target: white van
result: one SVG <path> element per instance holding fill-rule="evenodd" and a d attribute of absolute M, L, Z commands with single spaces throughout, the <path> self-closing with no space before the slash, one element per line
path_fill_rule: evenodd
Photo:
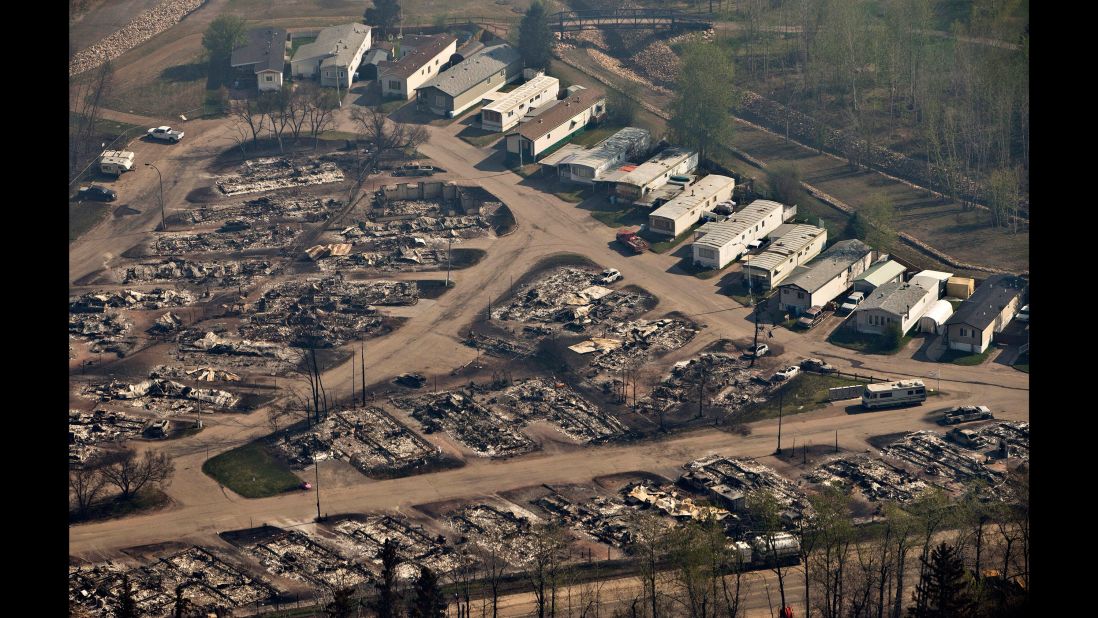
<path fill-rule="evenodd" d="M 898 406 L 921 403 L 927 399 L 925 384 L 918 380 L 910 380 L 876 384 L 870 384 L 865 387 L 862 394 L 862 408 L 871 409 Z"/>

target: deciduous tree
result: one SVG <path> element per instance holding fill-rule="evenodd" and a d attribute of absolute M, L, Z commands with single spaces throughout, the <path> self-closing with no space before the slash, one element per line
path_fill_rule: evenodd
<path fill-rule="evenodd" d="M 130 499 L 144 488 L 152 486 L 167 487 L 175 470 L 175 464 L 166 453 L 147 450 L 141 458 L 132 450 L 127 449 L 104 460 L 107 464 L 102 467 L 103 477 L 118 489 L 123 500 Z"/>
<path fill-rule="evenodd" d="M 671 104 L 669 127 L 676 142 L 698 150 L 702 159 L 709 156 L 715 146 L 728 142 L 732 135 L 732 125 L 730 111 L 735 101 L 733 91 L 733 64 L 723 49 L 714 44 L 695 43 L 687 48 L 684 54 L 682 67 L 675 89 L 676 95 Z"/>
<path fill-rule="evenodd" d="M 367 8 L 364 13 L 364 23 L 371 26 L 379 29 L 382 37 L 390 36 L 401 17 L 401 9 L 398 0 L 373 0 L 373 6 Z"/>

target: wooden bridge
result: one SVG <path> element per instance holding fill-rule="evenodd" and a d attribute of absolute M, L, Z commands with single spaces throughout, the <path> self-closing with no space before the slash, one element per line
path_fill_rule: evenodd
<path fill-rule="evenodd" d="M 650 29 L 657 30 L 692 29 L 703 30 L 714 26 L 707 13 L 691 13 L 669 9 L 614 9 L 608 10 L 563 11 L 548 16 L 549 27 L 560 33 L 593 29 Z"/>

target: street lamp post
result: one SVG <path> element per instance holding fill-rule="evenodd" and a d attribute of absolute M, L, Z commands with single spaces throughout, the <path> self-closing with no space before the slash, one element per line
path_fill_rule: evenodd
<path fill-rule="evenodd" d="M 145 161 L 144 165 L 152 168 L 157 171 L 159 180 L 159 201 L 162 218 L 162 231 L 167 231 L 164 205 L 162 176 L 160 170 L 153 164 Z"/>

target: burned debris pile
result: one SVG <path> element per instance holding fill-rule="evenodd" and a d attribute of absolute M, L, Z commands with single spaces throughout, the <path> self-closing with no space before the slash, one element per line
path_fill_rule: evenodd
<path fill-rule="evenodd" d="M 592 367 L 611 372 L 616 372 L 626 367 L 637 365 L 655 355 L 663 354 L 686 345 L 698 332 L 691 323 L 677 319 L 660 319 L 652 322 L 641 320 L 610 325 L 603 337 L 603 341 L 616 341 L 619 345 L 602 353 L 591 363 Z"/>
<path fill-rule="evenodd" d="M 93 314 L 69 314 L 69 334 L 90 342 L 89 350 L 94 353 L 110 352 L 122 355 L 133 349 L 136 345 L 136 341 L 127 336 L 134 325 L 121 314 L 116 312 Z"/>
<path fill-rule="evenodd" d="M 629 484 L 623 491 L 626 505 L 644 508 L 652 508 L 657 510 L 667 517 L 679 522 L 712 519 L 719 521 L 725 520 L 731 515 L 726 509 L 712 506 L 699 505 L 691 498 L 672 485 L 657 486 L 646 482 Z"/>
<path fill-rule="evenodd" d="M 613 290 L 597 284 L 599 272 L 571 267 L 563 267 L 554 270 L 532 282 L 518 287 L 514 296 L 498 307 L 493 307 L 492 314 L 493 319 L 530 323 L 537 322 L 547 323 L 564 322 L 570 330 L 582 331 L 593 325 L 612 320 L 622 320 L 647 310 L 652 304 L 652 296 L 626 290 Z"/>
<path fill-rule="evenodd" d="M 349 341 L 386 332 L 387 324 L 374 305 L 410 305 L 418 302 L 418 288 L 415 282 L 372 281 L 362 282 L 345 281 L 336 277 L 327 278 L 284 283 L 269 291 L 253 304 L 245 306 L 238 333 L 245 338 L 286 343 L 300 347 L 337 347 Z"/>
<path fill-rule="evenodd" d="M 239 173 L 221 176 L 216 181 L 217 188 L 223 195 L 228 196 L 293 187 L 339 182 L 344 181 L 344 174 L 336 164 L 310 159 L 295 161 L 286 158 L 272 157 L 246 161 L 239 167 Z"/>
<path fill-rule="evenodd" d="M 928 488 L 927 484 L 905 470 L 891 465 L 883 461 L 873 459 L 863 453 L 833 459 L 821 465 L 813 472 L 806 477 L 811 482 L 843 488 L 856 488 L 867 500 L 876 501 L 909 502 Z"/>
<path fill-rule="evenodd" d="M 244 552 L 256 558 L 270 573 L 330 589 L 354 586 L 373 581 L 370 573 L 361 565 L 354 561 L 345 559 L 335 552 L 321 545 L 301 532 L 294 530 L 284 530 L 268 526 L 264 530 L 269 532 L 264 537 L 242 545 Z"/>
<path fill-rule="evenodd" d="M 338 411 L 303 433 L 282 439 L 277 445 L 294 467 L 303 468 L 318 460 L 330 457 L 350 463 L 366 475 L 383 474 L 387 476 L 412 472 L 437 460 L 441 455 L 440 449 L 423 440 L 383 411 L 373 407 Z"/>
<path fill-rule="evenodd" d="M 344 202 L 334 199 L 318 199 L 298 197 L 265 196 L 239 203 L 206 206 L 192 210 L 189 214 L 193 223 L 200 223 L 218 221 L 226 221 L 225 227 L 229 229 L 242 229 L 260 222 L 282 222 L 307 223 L 325 221 L 342 208 Z"/>
<path fill-rule="evenodd" d="M 533 441 L 516 429 L 513 420 L 492 411 L 462 393 L 442 392 L 391 400 L 393 404 L 402 409 L 411 410 L 412 417 L 420 422 L 425 432 L 430 433 L 443 430 L 481 456 L 510 456 L 532 451 L 536 446 Z"/>
<path fill-rule="evenodd" d="M 302 358 L 303 354 L 299 351 L 292 350 L 278 344 L 264 341 L 237 340 L 224 337 L 213 332 L 207 332 L 203 335 L 199 329 L 188 329 L 179 334 L 179 349 L 184 352 L 200 352 L 205 354 L 250 357 L 265 357 L 287 361 L 296 362 Z"/>
<path fill-rule="evenodd" d="M 684 467 L 687 471 L 679 478 L 679 483 L 710 498 L 716 503 L 733 511 L 744 511 L 746 507 L 746 496 L 750 491 L 761 490 L 770 493 L 779 505 L 782 520 L 788 524 L 794 523 L 812 510 L 804 493 L 791 482 L 781 476 L 771 468 L 746 458 L 731 458 L 714 455 L 687 463 Z"/>
<path fill-rule="evenodd" d="M 138 400 L 153 399 L 174 399 L 195 401 L 214 408 L 229 410 L 236 408 L 240 402 L 240 397 L 224 390 L 208 388 L 196 388 L 163 378 L 151 378 L 137 383 L 128 383 L 115 380 L 108 383 L 89 387 L 88 392 L 103 401 L 118 400 L 132 400 L 139 406 Z"/>
<path fill-rule="evenodd" d="M 284 248 L 291 244 L 302 232 L 301 228 L 284 225 L 271 224 L 261 228 L 239 229 L 209 232 L 189 233 L 162 233 L 157 235 L 152 252 L 157 255 L 173 255 L 212 252 L 236 252 L 255 249 Z"/>
<path fill-rule="evenodd" d="M 101 313 L 106 312 L 108 308 L 117 309 L 159 309 L 167 307 L 176 307 L 191 304 L 195 299 L 193 295 L 185 291 L 157 288 L 147 292 L 129 290 L 89 293 L 70 299 L 69 313 Z"/>
<path fill-rule="evenodd" d="M 529 517 L 502 510 L 488 504 L 473 504 L 447 514 L 452 526 L 462 534 L 464 542 L 470 542 L 484 552 L 498 556 L 509 565 L 521 568 L 532 560 L 536 554 L 536 540 L 532 528 L 533 523 Z"/>
<path fill-rule="evenodd" d="M 203 548 L 193 547 L 186 550 L 158 558 L 142 566 L 126 568 L 109 563 L 87 566 L 69 566 L 69 598 L 71 606 L 79 606 L 97 615 L 113 616 L 121 595 L 124 574 L 128 577 L 133 597 L 142 616 L 170 616 L 176 606 L 176 591 L 181 589 L 183 598 L 191 602 L 197 610 L 212 612 L 218 609 L 241 607 L 270 601 L 278 595 L 278 591 L 265 581 L 251 576 L 239 568 L 227 563 Z"/>
<path fill-rule="evenodd" d="M 446 543 L 444 537 L 431 537 L 421 527 L 412 525 L 402 519 L 387 515 L 367 517 L 364 522 L 349 518 L 334 525 L 333 530 L 338 534 L 336 542 L 342 547 L 347 547 L 345 554 L 363 563 L 376 577 L 381 571 L 380 551 L 386 539 L 392 539 L 396 544 L 398 556 L 402 562 L 397 569 L 398 578 L 409 580 L 419 576 L 419 565 L 426 565 L 440 575 L 448 574 L 461 565 L 462 560 Z"/>
<path fill-rule="evenodd" d="M 615 417 L 602 411 L 598 406 L 589 402 L 563 383 L 556 383 L 540 378 L 535 378 L 516 382 L 488 400 L 487 404 L 505 409 L 524 424 L 534 418 L 546 418 L 558 427 L 560 431 L 574 440 L 584 443 L 599 442 L 620 437 L 627 433 L 627 428 Z"/>
<path fill-rule="evenodd" d="M 982 427 L 975 432 L 986 444 L 995 448 L 997 457 L 1014 457 L 1029 462 L 1029 422 L 995 422 Z"/>
<path fill-rule="evenodd" d="M 731 355 L 723 353 L 704 353 L 695 358 L 675 364 L 669 376 L 640 401 L 639 408 L 647 412 L 664 413 L 681 402 L 698 401 L 700 389 L 708 407 L 713 407 L 732 413 L 751 403 L 762 403 L 772 388 L 770 382 L 753 379 L 754 373 L 744 361 Z"/>
<path fill-rule="evenodd" d="M 882 455 L 926 477 L 929 481 L 950 491 L 960 493 L 975 480 L 981 480 L 993 486 L 1002 481 L 1003 475 L 989 468 L 982 463 L 981 458 L 943 439 L 942 435 L 933 431 L 925 430 L 908 434 L 903 438 L 892 443 L 882 450 Z"/>
<path fill-rule="evenodd" d="M 535 350 L 530 346 L 518 341 L 493 337 L 489 335 L 474 332 L 470 332 L 469 336 L 462 342 L 466 345 L 479 350 L 485 354 L 498 358 L 513 359 L 532 355 Z"/>
<path fill-rule="evenodd" d="M 618 496 L 594 496 L 584 503 L 571 500 L 561 493 L 554 491 L 533 501 L 534 504 L 560 520 L 570 527 L 614 547 L 623 548 L 630 546 L 635 538 L 635 533 L 631 524 L 630 515 L 633 510 Z"/>
<path fill-rule="evenodd" d="M 170 281 L 219 286 L 232 286 L 249 285 L 253 278 L 269 276 L 277 272 L 270 262 L 263 260 L 226 260 L 199 262 L 191 261 L 180 258 L 169 258 L 159 262 L 145 263 L 119 269 L 120 277 L 123 283 L 159 281 Z"/>
<path fill-rule="evenodd" d="M 102 451 L 103 445 L 110 444 L 120 445 L 123 441 L 140 436 L 146 425 L 146 420 L 128 417 L 125 413 L 118 411 L 95 410 L 90 414 L 70 409 L 68 425 L 68 454 L 69 464 L 78 466 L 99 455 Z"/>

